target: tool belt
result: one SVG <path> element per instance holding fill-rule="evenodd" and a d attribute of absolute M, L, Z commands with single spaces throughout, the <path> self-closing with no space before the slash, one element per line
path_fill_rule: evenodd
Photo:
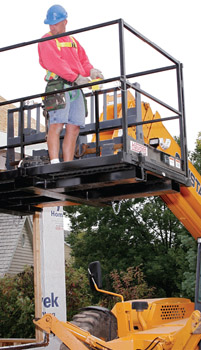
<path fill-rule="evenodd" d="M 65 92 L 59 92 L 61 93 L 57 93 L 46 96 L 43 99 L 44 106 L 44 110 L 47 112 L 54 110 L 62 109 L 66 107 L 66 99 Z M 71 86 L 76 86 L 76 83 L 68 81 L 60 77 L 56 78 L 58 79 L 53 79 L 48 81 L 46 86 L 45 93 L 61 90 Z M 72 98 L 71 93 L 71 91 L 69 91 L 70 98 L 70 102 L 76 99 L 79 95 L 79 93 L 82 93 L 84 101 L 85 107 L 85 116 L 87 117 L 88 113 L 86 97 L 81 89 L 77 90 L 77 94 L 76 97 Z"/>
<path fill-rule="evenodd" d="M 50 95 L 45 96 L 43 100 L 45 109 L 48 112 L 54 110 L 61 109 L 65 108 L 66 104 L 65 92 L 59 92 L 61 93 L 57 93 Z M 49 80 L 46 86 L 45 93 L 61 90 L 66 88 L 68 85 L 71 86 L 73 85 L 72 82 L 69 82 L 59 77 L 60 78 L 56 79 Z"/>

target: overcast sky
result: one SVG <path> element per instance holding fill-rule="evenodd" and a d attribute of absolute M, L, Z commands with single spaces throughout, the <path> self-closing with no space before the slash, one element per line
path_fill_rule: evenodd
<path fill-rule="evenodd" d="M 0 47 L 39 38 L 48 31 L 48 26 L 43 23 L 48 8 L 54 4 L 59 4 L 65 7 L 68 13 L 68 31 L 116 19 L 122 18 L 135 29 L 166 51 L 184 65 L 184 80 L 188 146 L 190 150 L 194 150 L 194 143 L 201 128 L 200 95 L 200 83 L 201 79 L 200 66 L 201 59 L 200 40 L 200 0 L 168 0 L 126 0 L 122 1 L 110 0 L 102 0 L 98 1 L 90 0 L 62 1 L 42 0 L 9 0 L 1 1 L 0 42 Z M 32 46 L 5 53 L 0 53 L 1 75 L 0 95 L 7 99 L 10 99 L 43 92 L 45 86 L 43 81 L 44 73 L 38 63 L 37 44 Z M 103 71 L 105 79 L 119 74 L 118 50 L 116 30 L 109 26 L 107 29 L 90 32 L 75 36 L 85 48 L 91 62 L 95 67 Z M 129 34 L 126 38 L 126 53 L 127 73 L 131 73 L 148 68 L 154 68 L 158 65 L 171 65 L 171 62 L 161 60 L 153 51 L 145 50 Z M 148 83 L 140 82 L 142 89 L 157 95 L 170 104 L 175 102 L 173 95 L 175 87 L 164 77 L 165 88 L 161 88 L 157 79 Z M 155 105 L 153 111 L 155 112 Z"/>

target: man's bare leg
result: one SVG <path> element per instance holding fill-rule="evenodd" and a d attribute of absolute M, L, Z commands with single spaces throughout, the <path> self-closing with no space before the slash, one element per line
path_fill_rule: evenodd
<path fill-rule="evenodd" d="M 47 139 L 48 150 L 49 154 L 50 160 L 57 159 L 59 159 L 60 140 L 60 134 L 63 128 L 63 124 L 58 123 L 56 124 L 51 124 L 49 127 Z"/>
<path fill-rule="evenodd" d="M 64 137 L 63 144 L 62 149 L 63 147 L 63 160 L 66 161 L 70 161 L 74 159 L 74 156 L 76 144 L 77 138 L 79 134 L 80 127 L 75 125 L 69 124 L 67 124 L 66 127 L 66 132 Z"/>

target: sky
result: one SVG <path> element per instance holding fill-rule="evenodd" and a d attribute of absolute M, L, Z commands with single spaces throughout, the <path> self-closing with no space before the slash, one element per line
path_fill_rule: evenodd
<path fill-rule="evenodd" d="M 91 0 L 61 1 L 43 0 L 9 0 L 0 2 L 1 13 L 0 30 L 1 34 L 0 41 L 0 48 L 10 45 L 37 39 L 50 30 L 43 22 L 48 8 L 55 4 L 59 4 L 66 8 L 68 15 L 68 22 L 67 31 L 73 30 L 121 18 L 139 32 L 171 55 L 183 64 L 187 136 L 189 150 L 194 150 L 196 139 L 201 128 L 200 95 L 200 83 L 201 77 L 200 64 L 201 60 L 200 39 L 200 0 L 168 0 L 126 0 L 122 1 L 110 0 L 95 1 Z M 0 83 L 0 95 L 7 99 L 11 99 L 44 92 L 45 85 L 44 80 L 44 71 L 39 65 L 38 61 L 37 44 L 27 47 L 0 53 L 1 76 Z M 92 64 L 103 72 L 105 79 L 119 74 L 117 27 L 107 27 L 107 29 L 87 32 L 75 36 L 85 49 Z M 126 57 L 126 74 L 144 70 L 173 64 L 157 55 L 152 49 L 143 47 L 144 43 L 127 33 L 125 37 Z M 141 88 L 160 98 L 176 108 L 175 93 L 176 87 L 172 82 L 173 76 L 167 78 L 165 73 L 161 78 L 155 77 L 140 80 Z M 153 103 L 153 112 L 157 109 Z"/>

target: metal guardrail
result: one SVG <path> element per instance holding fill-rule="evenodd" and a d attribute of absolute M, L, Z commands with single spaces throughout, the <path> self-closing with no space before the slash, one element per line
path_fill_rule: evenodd
<path fill-rule="evenodd" d="M 104 107 L 104 111 L 106 111 L 105 105 L 106 101 L 105 95 L 109 92 L 113 92 L 115 101 L 117 90 L 121 91 L 122 116 L 120 124 L 115 127 L 123 130 L 123 151 L 126 152 L 128 140 L 127 133 L 128 126 L 127 105 L 127 89 L 131 88 L 141 95 L 143 95 L 174 113 L 174 115 L 160 120 L 160 122 L 174 119 L 178 119 L 180 132 L 181 160 L 183 165 L 183 169 L 188 177 L 188 169 L 187 150 L 185 116 L 183 84 L 182 64 L 158 46 L 145 37 L 121 19 L 103 23 L 71 31 L 46 38 L 38 39 L 0 48 L 0 53 L 45 41 L 50 40 L 64 36 L 76 34 L 114 25 L 118 25 L 119 41 L 119 52 L 120 74 L 121 75 L 104 80 L 100 83 L 104 86 L 103 90 L 96 91 L 85 94 L 86 97 L 91 99 L 90 104 L 90 113 L 91 117 L 90 122 L 84 129 L 80 131 L 80 136 L 84 136 L 96 133 L 96 145 L 98 150 L 99 136 L 100 131 L 114 128 L 115 122 L 110 120 L 110 123 L 105 124 L 105 127 L 101 127 L 101 122 L 99 122 L 99 98 L 103 94 Z M 29 106 L 25 105 L 26 101 L 37 99 L 54 93 L 41 93 L 22 97 L 0 103 L 0 107 L 10 104 L 20 103 L 20 107 L 15 110 L 19 113 L 19 136 L 16 138 L 12 135 L 13 131 L 9 131 L 10 137 L 8 137 L 8 141 L 6 145 L 1 146 L 0 150 L 5 149 L 14 151 L 14 147 L 20 147 L 20 158 L 24 158 L 24 149 L 27 145 L 45 142 L 45 134 L 39 131 L 39 125 L 41 104 L 40 103 L 35 106 Z M 125 65 L 124 31 L 127 30 L 145 43 L 150 46 L 173 63 L 173 65 L 163 67 L 155 69 L 148 70 L 127 75 Z M 178 110 L 167 104 L 149 93 L 130 83 L 128 79 L 164 72 L 165 71 L 176 70 L 177 90 Z M 28 122 L 30 126 L 30 111 L 36 108 L 38 109 L 36 125 L 37 124 L 35 135 L 33 134 L 31 138 L 26 137 L 25 132 L 25 110 L 29 113 L 28 118 Z M 114 86 L 108 89 L 104 87 L 109 83 L 114 83 L 118 81 L 119 87 Z M 79 86 L 79 88 L 84 88 L 87 86 L 91 86 L 100 84 L 95 82 Z M 12 114 L 14 110 L 8 112 L 8 124 L 12 128 L 9 118 L 12 119 Z M 76 87 L 71 87 L 60 91 L 68 91 L 76 89 Z M 132 123 L 133 127 L 144 123 L 144 122 Z M 158 122 L 151 120 L 146 123 Z M 114 111 L 116 107 L 116 102 L 114 101 Z"/>

